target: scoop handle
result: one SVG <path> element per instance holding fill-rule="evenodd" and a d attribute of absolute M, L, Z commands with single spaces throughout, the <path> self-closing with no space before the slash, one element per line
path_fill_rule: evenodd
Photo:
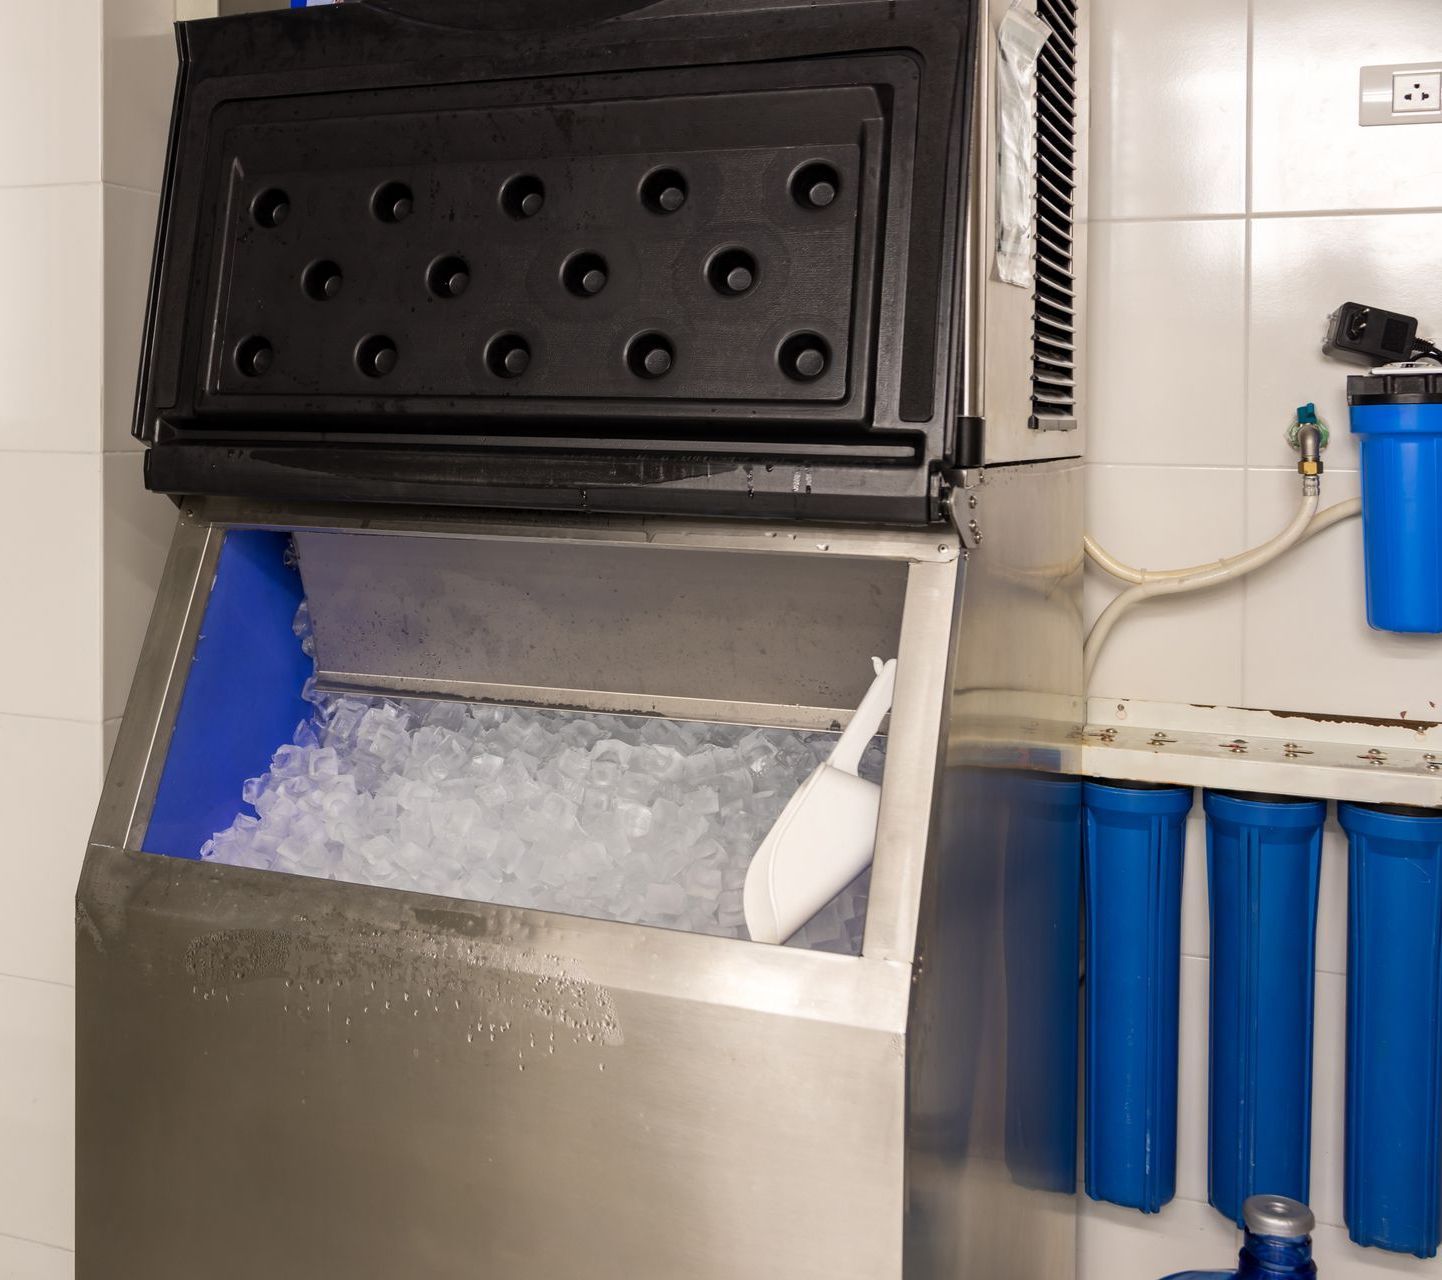
<path fill-rule="evenodd" d="M 830 766 L 855 775 L 866 747 L 874 736 L 891 707 L 894 695 L 896 660 L 893 658 L 880 665 L 875 678 L 837 742 L 828 761 Z"/>

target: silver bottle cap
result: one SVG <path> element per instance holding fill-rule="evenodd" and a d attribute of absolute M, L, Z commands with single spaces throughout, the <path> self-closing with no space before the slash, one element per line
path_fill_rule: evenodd
<path fill-rule="evenodd" d="M 1247 1230 L 1254 1235 L 1264 1235 L 1298 1239 L 1311 1233 L 1315 1225 L 1315 1217 L 1307 1206 L 1289 1197 L 1270 1195 L 1253 1195 L 1243 1203 L 1243 1217 Z"/>

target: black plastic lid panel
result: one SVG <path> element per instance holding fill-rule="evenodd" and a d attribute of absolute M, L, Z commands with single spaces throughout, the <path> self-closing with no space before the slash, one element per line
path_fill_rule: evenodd
<path fill-rule="evenodd" d="M 809 6 L 708 3 L 518 5 L 452 0 L 390 0 L 186 24 L 135 430 L 152 448 L 146 475 L 153 489 L 275 498 L 504 505 L 919 522 L 935 518 L 935 474 L 954 451 L 956 297 L 970 15 L 966 6 L 925 0 Z"/>
<path fill-rule="evenodd" d="M 1431 365 L 1419 364 L 1408 369 L 1349 376 L 1347 380 L 1348 400 L 1351 405 L 1386 404 L 1431 404 L 1442 403 L 1442 370 Z"/>

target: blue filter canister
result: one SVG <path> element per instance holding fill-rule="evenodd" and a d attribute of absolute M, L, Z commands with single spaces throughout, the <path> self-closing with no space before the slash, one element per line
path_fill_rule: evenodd
<path fill-rule="evenodd" d="M 1174 1196 L 1175 1180 L 1181 891 L 1186 817 L 1193 800 L 1191 788 L 1142 784 L 1087 782 L 1083 788 L 1086 946 L 1085 1149 L 1086 1192 L 1093 1198 L 1156 1213 Z"/>
<path fill-rule="evenodd" d="M 1006 1056 L 1005 1155 L 1009 1173 L 1019 1186 L 1073 1195 L 1077 1169 L 1077 1099 L 1081 892 L 1081 780 L 1063 776 L 1015 773 L 1005 776 L 1009 820 L 1005 843 L 1003 933 L 1006 967 Z"/>
<path fill-rule="evenodd" d="M 1339 819 L 1350 840 L 1344 1199 L 1344 1216 L 1353 1241 L 1428 1258 L 1437 1253 L 1442 1212 L 1442 810 L 1344 803 L 1338 805 Z"/>
<path fill-rule="evenodd" d="M 1309 1191 L 1315 935 L 1325 801 L 1207 791 L 1205 797 L 1211 935 L 1209 1201 L 1241 1227 L 1245 1201 L 1262 1191 L 1306 1202 Z"/>
<path fill-rule="evenodd" d="M 1361 441 L 1362 508 L 1368 622 L 1373 628 L 1395 632 L 1442 633 L 1442 368 L 1432 372 L 1422 371 L 1375 373 L 1347 379 L 1352 431 Z"/>

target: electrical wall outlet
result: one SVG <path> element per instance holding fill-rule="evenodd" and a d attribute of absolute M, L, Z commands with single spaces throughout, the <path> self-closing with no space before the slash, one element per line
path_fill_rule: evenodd
<path fill-rule="evenodd" d="M 1364 67 L 1361 72 L 1360 123 L 1365 126 L 1376 125 L 1442 123 L 1442 59 L 1431 62 Z"/>
<path fill-rule="evenodd" d="M 1410 72 L 1393 75 L 1393 112 L 1400 113 L 1439 110 L 1439 97 L 1442 93 L 1442 72 Z"/>

